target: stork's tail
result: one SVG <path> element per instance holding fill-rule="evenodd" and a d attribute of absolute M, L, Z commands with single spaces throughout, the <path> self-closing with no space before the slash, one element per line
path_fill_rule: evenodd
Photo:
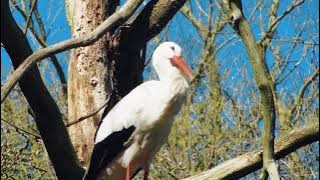
<path fill-rule="evenodd" d="M 127 128 L 123 128 L 122 130 L 114 132 L 107 137 L 103 140 L 95 144 L 91 157 L 89 167 L 85 174 L 83 178 L 83 180 L 96 180 L 99 176 L 99 174 L 102 169 L 107 167 L 108 163 L 112 162 L 112 161 L 125 147 L 124 148 L 124 143 L 128 140 L 133 133 L 135 129 L 134 125 L 129 127 Z"/>

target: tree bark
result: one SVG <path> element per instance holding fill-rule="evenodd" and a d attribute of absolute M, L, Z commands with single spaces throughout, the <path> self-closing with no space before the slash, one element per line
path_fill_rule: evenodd
<path fill-rule="evenodd" d="M 106 33 L 103 37 L 90 46 L 77 48 L 71 51 L 71 55 L 69 68 L 68 91 L 68 110 L 69 122 L 74 121 L 98 109 L 107 102 L 112 92 L 112 88 L 110 85 L 111 63 L 108 59 L 108 39 L 110 39 L 110 33 Z M 73 3 L 73 8 L 77 10 L 72 12 L 72 37 L 78 37 L 92 31 L 110 15 L 115 11 L 115 8 L 118 3 L 117 1 L 106 1 L 102 0 L 94 1 L 89 0 L 79 1 L 75 0 Z M 95 132 L 101 119 L 102 111 L 101 111 L 96 114 L 79 123 L 73 125 L 69 127 L 70 137 L 82 165 L 86 166 L 90 158 L 93 146 Z"/>
<path fill-rule="evenodd" d="M 20 87 L 30 106 L 35 116 L 35 121 L 53 166 L 55 170 L 56 174 L 59 179 L 65 179 L 80 178 L 84 172 L 79 163 L 76 156 L 68 135 L 67 129 L 64 125 L 61 113 L 57 105 L 47 89 L 41 78 L 40 73 L 36 65 L 26 72 L 19 82 Z M 17 68 L 24 60 L 26 58 L 32 54 L 32 50 L 26 38 L 21 30 L 14 20 L 10 11 L 8 0 L 3 0 L 1 3 L 1 41 L 10 57 L 14 67 Z"/>

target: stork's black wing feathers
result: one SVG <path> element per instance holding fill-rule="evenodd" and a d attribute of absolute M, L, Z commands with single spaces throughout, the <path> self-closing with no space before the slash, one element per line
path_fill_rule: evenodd
<path fill-rule="evenodd" d="M 98 173 L 110 163 L 124 148 L 124 144 L 130 137 L 133 133 L 136 128 L 133 126 L 131 126 L 127 128 L 124 128 L 120 131 L 114 132 L 102 141 L 96 144 L 94 147 L 90 162 L 89 168 L 86 173 L 84 180 L 93 180 L 97 179 Z"/>

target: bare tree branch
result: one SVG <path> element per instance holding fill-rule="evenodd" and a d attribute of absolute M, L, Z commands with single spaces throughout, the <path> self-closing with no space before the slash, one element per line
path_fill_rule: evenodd
<path fill-rule="evenodd" d="M 259 43 L 260 45 L 264 45 L 265 44 L 265 40 L 271 37 L 273 33 L 277 27 L 280 21 L 285 17 L 297 7 L 302 4 L 305 0 L 302 0 L 298 1 L 294 1 L 294 3 L 280 16 L 276 18 L 275 19 L 275 14 L 274 14 L 278 6 L 276 2 L 278 1 L 275 1 L 274 7 L 270 7 L 272 8 L 271 11 L 272 15 L 270 19 L 270 23 L 269 28 L 265 34 L 261 39 Z"/>
<path fill-rule="evenodd" d="M 293 113 L 297 108 L 298 107 L 301 105 L 301 101 L 307 88 L 316 78 L 317 77 L 319 76 L 319 70 L 318 68 L 310 78 L 306 80 L 299 91 L 298 95 L 297 96 L 296 101 L 294 105 L 290 110 L 290 113 Z"/>
<path fill-rule="evenodd" d="M 142 43 L 143 44 L 150 40 L 152 38 L 156 36 L 167 24 L 183 5 L 186 1 L 187 0 L 151 0 L 145 7 L 137 17 L 132 20 L 132 23 L 129 23 L 132 29 L 131 28 L 130 36 L 131 36 L 136 40 Z"/>
<path fill-rule="evenodd" d="M 52 55 L 74 48 L 82 46 L 87 46 L 92 44 L 104 35 L 107 31 L 116 26 L 122 23 L 128 19 L 135 11 L 143 0 L 131 0 L 124 4 L 118 11 L 113 14 L 108 18 L 99 26 L 92 32 L 84 36 L 80 37 L 73 38 L 65 41 L 60 42 L 51 46 L 40 50 L 34 53 L 25 60 L 23 62 L 8 78 L 7 82 L 3 86 L 1 89 L 1 104 L 9 93 L 21 78 L 23 74 L 33 66 L 37 62 Z"/>
<path fill-rule="evenodd" d="M 241 38 L 245 46 L 251 64 L 254 72 L 254 77 L 260 93 L 261 97 L 261 109 L 264 121 L 263 148 L 263 158 L 264 160 L 262 178 L 266 179 L 267 177 L 264 172 L 265 171 L 269 174 L 271 179 L 280 179 L 274 160 L 274 136 L 275 122 L 276 116 L 275 107 L 273 95 L 274 89 L 274 84 L 272 80 L 268 69 L 265 63 L 265 49 L 261 45 L 257 44 L 255 40 L 251 29 L 247 20 L 243 16 L 242 9 L 242 5 L 240 0 L 227 0 L 223 2 L 223 7 L 226 13 L 228 20 L 229 18 L 232 22 L 233 27 Z"/>
<path fill-rule="evenodd" d="M 42 40 L 46 41 L 47 39 L 46 35 L 47 36 L 44 23 L 43 24 L 42 17 L 40 15 L 38 8 L 38 6 L 36 6 L 34 12 L 34 14 L 36 21 L 37 22 L 40 29 L 40 33 L 43 38 L 44 36 L 44 39 Z"/>
<path fill-rule="evenodd" d="M 40 135 L 29 131 L 19 127 L 10 122 L 6 120 L 1 117 L 1 121 L 5 122 L 5 123 L 14 128 L 17 130 L 21 131 L 26 134 L 30 135 L 36 138 L 37 139 L 41 139 L 41 136 Z"/>
<path fill-rule="evenodd" d="M 198 20 L 195 18 L 191 11 L 189 7 L 185 6 L 183 6 L 180 11 L 192 24 L 197 30 L 203 40 L 204 40 L 208 33 L 208 29 Z"/>
<path fill-rule="evenodd" d="M 271 26 L 274 22 L 275 21 L 278 10 L 279 5 L 280 1 L 278 0 L 273 0 L 273 2 L 271 6 L 268 11 L 270 13 L 269 22 L 269 27 L 271 27 Z M 269 45 L 271 41 L 272 36 L 273 37 L 272 33 L 268 38 L 267 37 L 263 43 L 263 46 Z M 261 26 L 261 30 L 262 32 L 264 31 L 262 27 L 264 26 Z M 274 28 L 273 32 L 275 30 Z"/>
<path fill-rule="evenodd" d="M 28 16 L 27 20 L 26 21 L 26 26 L 24 31 L 24 35 L 28 34 L 27 33 L 27 32 L 29 25 L 30 21 L 32 21 L 32 15 L 35 9 L 37 2 L 37 0 L 32 0 L 32 3 L 30 13 Z"/>
<path fill-rule="evenodd" d="M 36 31 L 33 26 L 32 18 L 30 22 L 31 23 L 28 27 L 31 31 L 34 36 L 37 40 L 42 48 L 46 48 L 47 46 L 46 42 L 45 41 L 47 38 L 45 33 L 45 29 L 43 24 L 41 18 L 38 13 L 37 9 L 36 7 L 34 12 L 40 28 L 41 30 L 41 38 L 40 36 Z M 56 56 L 52 55 L 53 56 L 50 56 L 51 61 L 53 64 L 55 68 L 58 75 L 60 81 L 62 85 L 62 89 L 65 97 L 67 96 L 67 83 L 66 78 L 63 72 L 61 65 L 60 65 Z M 13 4 L 14 6 L 17 10 L 23 17 L 27 22 L 28 15 L 27 17 L 27 15 L 17 4 Z M 9 1 L 12 3 L 15 3 L 11 0 Z"/>
<path fill-rule="evenodd" d="M 96 114 L 106 106 L 108 105 L 110 99 L 110 95 L 109 97 L 106 102 L 106 103 L 101 106 L 101 107 L 94 111 L 84 116 L 83 116 L 76 120 L 68 123 L 67 122 L 66 127 L 69 127 L 82 121 Z"/>
<path fill-rule="evenodd" d="M 243 155 L 227 161 L 209 170 L 193 176 L 189 177 L 183 180 L 213 179 L 237 179 L 245 176 L 261 168 L 263 163 L 262 155 L 264 151 L 260 150 L 255 150 L 257 151 L 250 152 Z M 302 128 L 298 128 L 283 136 L 276 140 L 275 145 L 275 159 L 280 159 L 284 157 L 302 147 L 317 141 L 319 141 L 319 122 Z"/>
<path fill-rule="evenodd" d="M 186 6 L 183 6 L 181 10 L 180 10 L 183 15 L 192 23 L 194 27 L 198 32 L 205 43 L 205 45 L 201 58 L 200 62 L 194 74 L 195 77 L 192 82 L 192 86 L 196 86 L 199 82 L 200 80 L 200 76 L 205 67 L 206 65 L 207 67 L 208 62 L 213 61 L 216 54 L 224 45 L 224 43 L 223 43 L 217 48 L 213 48 L 213 46 L 212 45 L 216 38 L 216 34 L 220 32 L 223 28 L 226 23 L 221 21 L 222 14 L 220 10 L 219 11 L 216 19 L 214 23 L 216 25 L 213 29 L 211 20 L 208 20 L 209 24 L 209 26 L 207 27 L 194 17 L 194 16 L 190 8 Z M 211 12 L 208 18 L 213 18 L 210 16 L 212 16 Z M 208 6 L 213 6 L 212 1 L 210 5 Z M 213 11 L 211 7 L 209 11 Z"/>

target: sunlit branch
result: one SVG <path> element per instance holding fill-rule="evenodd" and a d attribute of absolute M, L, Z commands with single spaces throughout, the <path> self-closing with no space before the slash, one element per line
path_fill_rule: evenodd
<path fill-rule="evenodd" d="M 213 179 L 211 180 L 220 179 L 237 179 L 245 176 L 261 168 L 262 168 L 263 161 L 262 157 L 263 151 L 261 150 L 257 150 L 242 155 L 233 159 L 226 161 L 219 165 L 207 171 L 202 172 L 196 175 L 189 177 L 183 180 Z M 302 128 L 298 128 L 281 137 L 276 140 L 275 145 L 275 159 L 277 160 L 283 158 L 289 154 L 296 151 L 296 150 L 319 140 L 319 122 Z"/>
<path fill-rule="evenodd" d="M 279 16 L 276 18 L 274 20 L 270 25 L 268 29 L 265 33 L 265 34 L 258 43 L 259 44 L 264 45 L 265 42 L 264 42 L 267 38 L 272 37 L 272 35 L 275 30 L 279 24 L 280 21 L 289 14 L 297 7 L 302 4 L 305 0 L 299 0 L 301 1 L 296 1 L 280 16 Z"/>

